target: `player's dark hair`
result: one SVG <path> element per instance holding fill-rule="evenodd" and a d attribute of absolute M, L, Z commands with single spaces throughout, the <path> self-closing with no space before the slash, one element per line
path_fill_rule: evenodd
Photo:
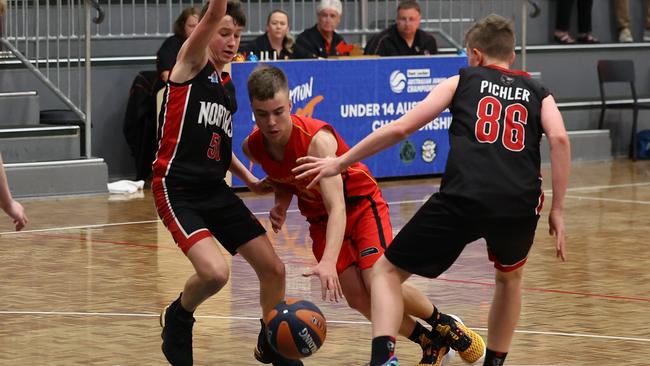
<path fill-rule="evenodd" d="M 465 44 L 470 49 L 475 48 L 480 50 L 487 55 L 502 60 L 509 60 L 515 46 L 515 31 L 513 21 L 496 14 L 490 14 L 470 27 L 465 36 Z"/>
<path fill-rule="evenodd" d="M 417 1 L 413 0 L 403 0 L 401 1 L 400 1 L 397 8 L 397 13 L 401 10 L 411 9 L 415 9 L 418 13 L 422 13 L 419 5 Z"/>
<path fill-rule="evenodd" d="M 288 79 L 282 70 L 276 67 L 262 64 L 256 67 L 250 75 L 247 82 L 248 92 L 250 102 L 254 99 L 261 101 L 265 101 L 273 98 L 279 92 L 285 90 L 288 94 Z"/>
<path fill-rule="evenodd" d="M 241 4 L 238 0 L 229 0 L 227 4 L 226 15 L 230 15 L 236 26 L 246 27 L 246 15 L 243 8 Z M 201 19 L 205 14 L 209 6 L 210 1 L 207 1 L 203 8 L 201 12 Z"/>

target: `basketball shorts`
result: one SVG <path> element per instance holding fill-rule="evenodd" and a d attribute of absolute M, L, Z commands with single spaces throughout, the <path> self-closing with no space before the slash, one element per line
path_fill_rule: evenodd
<path fill-rule="evenodd" d="M 206 187 L 182 187 L 165 184 L 164 180 L 157 178 L 152 181 L 152 189 L 158 214 L 166 227 L 170 232 L 180 249 L 186 254 L 193 245 L 200 240 L 211 236 L 217 239 L 221 245 L 233 255 L 237 252 L 239 246 L 265 233 L 265 229 L 243 202 L 225 182 L 216 186 Z"/>
<path fill-rule="evenodd" d="M 391 263 L 408 272 L 431 278 L 436 278 L 452 265 L 467 244 L 483 237 L 487 243 L 488 257 L 498 270 L 506 272 L 514 270 L 524 265 L 533 242 L 539 216 L 495 218 L 485 217 L 480 218 L 469 215 L 459 215 L 457 211 L 451 209 L 449 202 L 435 194 L 426 202 L 396 236 L 385 255 Z"/>
<path fill-rule="evenodd" d="M 382 255 L 391 242 L 392 238 L 392 227 L 390 221 L 388 206 L 378 189 L 373 195 L 356 199 L 354 203 L 346 205 L 347 217 L 345 234 L 337 263 L 337 273 L 341 273 L 351 265 L 356 265 L 362 270 L 371 268 Z M 326 240 L 327 216 L 315 219 L 307 219 L 310 223 L 310 236 L 313 242 L 312 250 L 316 259 L 320 262 L 325 248 Z"/>

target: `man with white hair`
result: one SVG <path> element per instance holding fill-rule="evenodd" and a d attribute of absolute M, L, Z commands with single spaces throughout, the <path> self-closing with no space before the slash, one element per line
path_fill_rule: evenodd
<path fill-rule="evenodd" d="M 303 31 L 297 38 L 296 43 L 306 50 L 311 54 L 313 58 L 326 58 L 332 56 L 339 56 L 348 55 L 352 47 L 346 44 L 342 36 L 335 31 L 340 22 L 342 13 L 342 4 L 340 0 L 321 0 L 317 8 L 317 18 L 318 20 L 316 25 Z"/>

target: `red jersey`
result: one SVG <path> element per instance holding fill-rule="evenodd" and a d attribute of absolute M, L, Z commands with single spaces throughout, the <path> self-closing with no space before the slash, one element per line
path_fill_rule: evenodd
<path fill-rule="evenodd" d="M 302 214 L 309 219 L 328 215 L 318 185 L 312 189 L 306 188 L 311 179 L 296 180 L 292 169 L 297 166 L 296 159 L 307 155 L 311 141 L 318 131 L 324 128 L 329 129 L 334 135 L 338 144 L 336 156 L 343 154 L 350 149 L 345 142 L 332 126 L 325 122 L 315 119 L 295 115 L 291 115 L 293 126 L 290 138 L 285 149 L 283 161 L 273 161 L 265 151 L 262 132 L 256 128 L 248 137 L 248 149 L 255 160 L 259 162 L 271 181 L 281 184 L 298 197 L 298 206 Z M 376 181 L 364 164 L 356 162 L 341 173 L 343 181 L 344 193 L 346 204 L 356 203 L 361 198 L 370 196 L 379 190 Z"/>

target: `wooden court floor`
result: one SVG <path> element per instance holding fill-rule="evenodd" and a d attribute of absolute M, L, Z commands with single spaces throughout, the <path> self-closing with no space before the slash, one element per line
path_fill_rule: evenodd
<path fill-rule="evenodd" d="M 164 365 L 157 314 L 161 308 L 175 298 L 192 269 L 158 220 L 148 190 L 140 197 L 93 196 L 23 200 L 30 219 L 28 230 L 14 234 L 6 217 L 0 217 L 0 365 Z M 547 204 L 526 269 L 523 311 L 507 365 L 650 365 L 650 162 L 618 161 L 574 164 L 566 206 L 569 262 L 561 263 L 555 259 L 552 239 L 548 235 Z M 252 352 L 259 329 L 258 286 L 253 272 L 241 258 L 233 257 L 231 281 L 223 291 L 198 309 L 195 331 L 195 365 L 256 365 Z M 361 365 L 369 358 L 371 325 L 344 304 L 323 304 L 317 279 L 305 279 L 300 274 L 313 263 L 305 221 L 293 210 L 283 231 L 270 236 L 287 267 L 287 296 L 310 299 L 320 306 L 327 317 L 329 329 L 326 344 L 304 365 Z M 469 244 L 457 263 L 438 280 L 414 279 L 410 280 L 444 311 L 460 315 L 467 324 L 486 336 L 487 313 L 493 290 L 493 269 L 488 260 L 483 242 Z M 384 195 L 390 203 L 393 225 L 398 231 L 440 180 L 427 179 L 383 183 Z M 267 226 L 271 198 L 242 194 L 247 204 Z M 401 365 L 413 365 L 420 359 L 419 348 L 402 337 L 397 344 Z M 456 357 L 452 365 L 464 364 Z M 545 176 L 550 177 L 549 168 L 544 168 Z"/>

